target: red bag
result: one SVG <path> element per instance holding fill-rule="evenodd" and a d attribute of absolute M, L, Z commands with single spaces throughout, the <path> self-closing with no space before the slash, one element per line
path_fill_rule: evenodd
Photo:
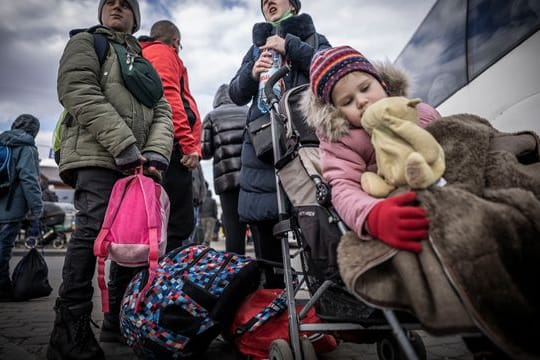
<path fill-rule="evenodd" d="M 246 356 L 251 356 L 253 360 L 257 360 L 268 359 L 270 344 L 277 339 L 282 339 L 289 342 L 289 336 L 288 313 L 285 306 L 284 310 L 273 315 L 263 322 L 258 324 L 252 331 L 248 330 L 241 335 L 234 337 L 234 341 L 239 351 Z M 254 317 L 266 308 L 283 293 L 283 289 L 258 289 L 243 302 L 236 314 L 231 329 L 231 333 L 235 334 L 239 328 L 252 321 Z M 316 352 L 321 353 L 332 351 L 337 347 L 337 343 L 334 337 L 330 335 L 310 332 L 300 332 L 300 336 L 306 336 L 311 340 Z M 321 323 L 320 319 L 316 315 L 314 308 L 311 308 L 301 323 Z M 303 306 L 297 306 L 299 312 Z"/>

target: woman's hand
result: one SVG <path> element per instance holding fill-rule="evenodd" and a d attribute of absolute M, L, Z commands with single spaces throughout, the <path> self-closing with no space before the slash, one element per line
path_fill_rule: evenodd
<path fill-rule="evenodd" d="M 258 81 L 261 73 L 268 70 L 272 65 L 273 61 L 271 55 L 271 53 L 267 50 L 262 50 L 260 55 L 256 62 L 255 63 L 252 70 L 252 75 L 254 79 Z"/>
<path fill-rule="evenodd" d="M 261 50 L 273 49 L 277 51 L 282 55 L 284 56 L 285 54 L 285 39 L 277 35 L 273 35 L 269 37 L 268 37 L 264 46 L 261 47 Z"/>

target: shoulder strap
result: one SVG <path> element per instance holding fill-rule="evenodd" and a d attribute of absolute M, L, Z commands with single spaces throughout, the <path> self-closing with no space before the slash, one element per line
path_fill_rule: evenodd
<path fill-rule="evenodd" d="M 86 29 L 74 29 L 69 32 L 69 36 L 71 37 L 79 33 L 83 32 L 87 32 L 92 34 L 94 39 L 94 48 L 97 55 L 100 66 L 102 66 L 106 58 L 108 51 L 108 39 L 105 34 L 100 33 L 96 33 L 96 29 L 103 26 L 99 25 Z"/>
<path fill-rule="evenodd" d="M 104 34 L 96 32 L 92 33 L 94 40 L 94 48 L 96 52 L 100 65 L 102 67 L 104 63 L 108 52 L 109 47 L 108 46 L 108 39 Z"/>
<path fill-rule="evenodd" d="M 7 174 L 9 182 L 7 193 L 7 201 L 5 206 L 5 210 L 8 211 L 12 208 L 11 207 L 15 191 L 19 183 L 19 179 L 15 168 L 15 164 L 13 163 L 12 152 L 13 151 L 11 147 L 7 145 L 2 145 L 4 149 L 5 155 L 5 160 L 4 164 L 0 164 Z"/>
<path fill-rule="evenodd" d="M 244 333 L 253 331 L 257 328 L 265 323 L 270 319 L 283 313 L 287 308 L 287 302 L 286 293 L 284 290 L 280 295 L 275 298 L 272 302 L 262 309 L 249 320 L 243 324 L 238 327 L 234 332 L 233 336 L 236 337 L 242 336 Z"/>

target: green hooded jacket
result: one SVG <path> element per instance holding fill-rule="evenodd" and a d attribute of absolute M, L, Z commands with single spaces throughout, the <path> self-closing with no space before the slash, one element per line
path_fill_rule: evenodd
<path fill-rule="evenodd" d="M 169 105 L 164 97 L 152 108 L 146 107 L 137 100 L 124 85 L 118 59 L 113 47 L 109 44 L 108 56 L 101 67 L 93 43 L 93 35 L 87 32 L 81 32 L 71 37 L 60 60 L 57 83 L 58 96 L 61 103 L 73 117 L 72 121 L 63 124 L 59 170 L 63 181 L 70 185 L 74 186 L 72 170 L 84 167 L 99 167 L 117 169 L 114 158 L 131 145 L 135 144 L 141 153 L 155 152 L 169 160 L 172 151 L 173 137 L 172 113 Z M 109 40 L 125 45 L 140 54 L 141 50 L 139 43 L 132 35 L 113 31 L 100 26 L 96 31 L 105 34 Z"/>

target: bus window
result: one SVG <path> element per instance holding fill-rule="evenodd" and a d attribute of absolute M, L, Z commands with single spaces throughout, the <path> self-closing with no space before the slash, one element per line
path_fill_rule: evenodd
<path fill-rule="evenodd" d="M 473 79 L 487 68 L 493 64 L 540 28 L 540 0 L 519 0 L 515 1 L 501 0 L 469 0 L 468 26 L 469 30 L 468 40 L 469 68 L 469 80 Z"/>
<path fill-rule="evenodd" d="M 435 107 L 444 115 L 463 113 L 475 114 L 489 120 L 498 130 L 507 131 L 533 130 L 540 133 L 540 122 L 537 115 L 540 111 L 540 74 L 538 63 L 540 51 L 540 0 L 438 0 L 416 31 L 395 62 L 409 73 L 414 83 L 409 96 L 419 98 Z"/>
<path fill-rule="evenodd" d="M 467 83 L 466 42 L 466 26 L 467 0 L 453 0 L 451 1 L 438 1 L 421 24 L 406 47 L 394 62 L 412 75 L 412 85 L 411 94 L 434 106 L 438 105 L 456 91 Z"/>

